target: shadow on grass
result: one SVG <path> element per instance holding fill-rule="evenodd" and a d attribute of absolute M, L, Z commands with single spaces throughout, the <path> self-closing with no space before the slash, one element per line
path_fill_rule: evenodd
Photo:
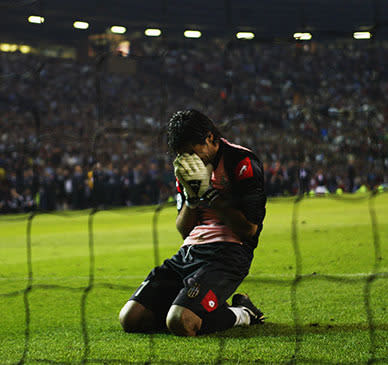
<path fill-rule="evenodd" d="M 240 337 L 244 338 L 265 336 L 272 337 L 291 336 L 294 338 L 296 330 L 294 325 L 290 324 L 266 322 L 264 325 L 257 325 L 246 328 L 242 327 L 236 327 L 223 332 L 219 332 L 207 336 L 214 337 L 238 338 Z M 299 327 L 299 332 L 301 335 L 312 334 L 324 334 L 337 333 L 361 331 L 369 331 L 368 323 L 352 323 L 346 324 L 324 323 L 309 323 L 311 324 L 306 324 Z M 388 331 L 388 324 L 381 323 L 374 326 L 374 330 L 381 330 Z"/>

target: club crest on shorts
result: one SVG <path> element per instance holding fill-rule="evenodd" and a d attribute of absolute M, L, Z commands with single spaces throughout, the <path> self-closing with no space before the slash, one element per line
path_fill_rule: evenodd
<path fill-rule="evenodd" d="M 193 285 L 188 288 L 187 292 L 187 296 L 190 298 L 194 298 L 198 296 L 200 290 L 200 286 L 199 284 L 195 282 Z"/>

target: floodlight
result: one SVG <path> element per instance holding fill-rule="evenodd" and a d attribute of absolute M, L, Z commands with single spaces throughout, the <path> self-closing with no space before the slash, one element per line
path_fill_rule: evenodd
<path fill-rule="evenodd" d="M 28 17 L 28 20 L 30 23 L 41 24 L 45 21 L 44 17 L 33 15 L 32 15 Z"/>
<path fill-rule="evenodd" d="M 311 40 L 312 38 L 312 34 L 310 33 L 304 33 L 296 32 L 298 33 L 294 33 L 293 36 L 296 40 Z"/>
<path fill-rule="evenodd" d="M 73 23 L 73 27 L 77 29 L 82 29 L 84 30 L 89 28 L 89 23 L 81 21 L 76 21 Z"/>
<path fill-rule="evenodd" d="M 125 33 L 127 29 L 123 26 L 112 26 L 110 29 L 111 32 L 114 33 L 119 34 L 123 34 Z"/>
<path fill-rule="evenodd" d="M 185 30 L 184 35 L 187 38 L 199 38 L 203 35 L 202 34 L 200 31 L 194 30 Z"/>
<path fill-rule="evenodd" d="M 0 51 L 7 52 L 15 52 L 17 50 L 18 46 L 16 44 L 12 44 L 4 43 L 2 44 L 0 44 Z"/>
<path fill-rule="evenodd" d="M 151 37 L 157 37 L 161 35 L 161 31 L 160 29 L 156 29 L 150 28 L 145 30 L 145 35 Z"/>
<path fill-rule="evenodd" d="M 236 35 L 237 38 L 240 39 L 253 39 L 255 36 L 255 34 L 251 32 L 238 32 Z"/>
<path fill-rule="evenodd" d="M 354 39 L 370 39 L 372 36 L 373 35 L 369 32 L 354 32 L 353 35 Z"/>
<path fill-rule="evenodd" d="M 27 45 L 20 45 L 19 49 L 21 53 L 29 53 L 31 51 L 31 47 Z"/>
<path fill-rule="evenodd" d="M 10 45 L 6 43 L 2 43 L 4 44 L 0 44 L 0 51 L 7 52 L 9 52 Z"/>

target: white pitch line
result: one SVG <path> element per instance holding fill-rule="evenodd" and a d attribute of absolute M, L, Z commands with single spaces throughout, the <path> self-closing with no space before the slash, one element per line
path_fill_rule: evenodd
<path fill-rule="evenodd" d="M 42 280 L 53 280 L 57 281 L 62 280 L 83 280 L 81 279 L 88 280 L 90 276 L 84 275 L 86 276 L 33 276 L 33 281 Z M 114 279 L 118 280 L 125 279 L 144 279 L 148 274 L 146 273 L 145 275 L 141 276 L 137 275 L 119 276 L 104 276 L 94 275 L 94 279 Z M 27 277 L 16 277 L 6 278 L 2 277 L 1 279 L 0 277 L 0 282 L 3 281 L 24 281 L 30 279 Z"/>
<path fill-rule="evenodd" d="M 315 273 L 310 273 L 308 274 L 304 273 L 300 275 L 303 277 L 316 276 L 320 276 L 339 277 L 337 278 L 343 277 L 352 278 L 363 277 L 367 277 L 373 274 L 372 272 L 366 273 L 367 272 L 357 273 L 338 273 L 334 274 L 328 273 L 321 273 L 317 272 Z M 262 278 L 275 279 L 291 279 L 295 278 L 295 274 L 291 274 L 271 274 L 253 275 L 249 275 L 248 278 L 253 278 L 258 279 Z M 388 268 L 382 268 L 377 274 L 376 272 L 377 277 L 380 274 L 388 275 Z"/>

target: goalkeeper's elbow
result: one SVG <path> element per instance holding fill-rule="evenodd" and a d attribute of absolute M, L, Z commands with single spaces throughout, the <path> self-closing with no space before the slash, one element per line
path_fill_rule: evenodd
<path fill-rule="evenodd" d="M 246 240 L 252 239 L 256 234 L 257 233 L 258 225 L 250 223 L 249 223 L 246 228 L 242 231 L 241 231 L 239 236 L 240 236 L 241 239 Z"/>

